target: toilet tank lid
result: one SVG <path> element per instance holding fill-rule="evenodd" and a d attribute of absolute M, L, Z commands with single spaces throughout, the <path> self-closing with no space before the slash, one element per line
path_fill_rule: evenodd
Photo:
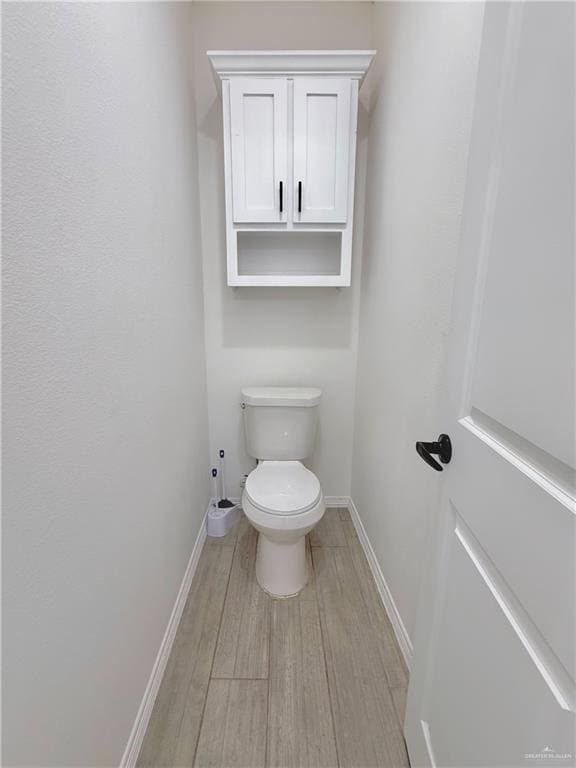
<path fill-rule="evenodd" d="M 287 406 L 310 407 L 318 405 L 321 398 L 322 392 L 319 388 L 309 387 L 254 387 L 250 386 L 241 388 L 242 400 L 246 405 L 255 406 Z"/>

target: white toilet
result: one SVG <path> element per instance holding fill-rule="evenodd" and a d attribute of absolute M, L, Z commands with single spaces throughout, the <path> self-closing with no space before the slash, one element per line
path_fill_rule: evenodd
<path fill-rule="evenodd" d="M 248 519 L 259 532 L 256 566 L 256 577 L 263 590 L 276 597 L 289 597 L 295 595 L 306 585 L 308 578 L 305 544 L 305 536 L 322 518 L 325 508 L 321 487 L 317 477 L 301 463 L 313 450 L 317 424 L 317 411 L 322 391 L 316 388 L 284 387 L 246 387 L 241 390 L 245 432 L 248 453 L 259 461 L 258 466 L 248 475 L 242 498 L 242 506 Z"/>

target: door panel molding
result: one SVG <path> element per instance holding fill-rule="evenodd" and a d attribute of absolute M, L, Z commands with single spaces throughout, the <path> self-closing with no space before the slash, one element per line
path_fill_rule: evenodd
<path fill-rule="evenodd" d="M 460 515 L 456 512 L 456 522 L 454 533 L 469 557 L 533 662 L 560 706 L 567 711 L 576 712 L 576 685 L 538 628 L 517 598 L 504 578 Z"/>
<path fill-rule="evenodd" d="M 547 743 L 557 752 L 570 752 L 574 715 L 564 691 L 557 684 L 566 677 L 543 646 L 539 646 L 535 634 L 526 635 L 526 625 L 518 621 L 518 607 L 501 599 L 508 596 L 501 582 L 494 584 L 494 572 L 470 545 L 470 532 L 466 531 L 466 547 L 462 541 L 463 526 L 456 512 L 456 525 L 449 535 L 452 542 L 449 571 L 439 624 L 438 638 L 426 708 L 421 713 L 418 731 L 423 719 L 429 726 L 431 752 L 438 766 L 484 766 L 492 768 L 521 765 L 525 754 L 540 751 Z M 426 749 L 424 760 L 413 760 L 413 766 L 431 765 L 430 750 Z"/>
<path fill-rule="evenodd" d="M 472 408 L 471 416 L 461 419 L 459 423 L 494 450 L 503 458 L 526 475 L 570 510 L 576 514 L 576 495 L 575 490 L 576 474 L 573 469 L 556 458 L 477 409 Z"/>

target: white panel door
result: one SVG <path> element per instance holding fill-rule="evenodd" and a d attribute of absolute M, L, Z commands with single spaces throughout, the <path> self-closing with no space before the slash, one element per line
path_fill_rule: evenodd
<path fill-rule="evenodd" d="M 286 220 L 287 143 L 287 80 L 283 78 L 274 79 L 260 78 L 237 78 L 230 81 L 231 176 L 232 186 L 233 220 L 238 223 L 253 223 L 280 222 Z"/>
<path fill-rule="evenodd" d="M 349 79 L 311 78 L 303 78 L 294 80 L 294 222 L 322 223 L 326 222 L 345 223 L 347 219 L 349 162 L 351 134 L 350 118 L 351 98 L 351 83 Z"/>
<path fill-rule="evenodd" d="M 575 381 L 574 4 L 570 3 L 517 3 L 486 4 L 454 311 L 453 335 L 449 352 L 444 430 L 452 437 L 453 459 L 444 471 L 440 514 L 432 525 L 434 542 L 420 603 L 405 727 L 412 767 L 575 765 L 576 653 L 575 622 Z M 415 463 L 414 472 L 434 471 L 425 465 Z"/>

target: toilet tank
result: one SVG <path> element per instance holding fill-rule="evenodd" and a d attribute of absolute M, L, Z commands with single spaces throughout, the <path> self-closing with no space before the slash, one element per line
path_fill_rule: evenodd
<path fill-rule="evenodd" d="M 260 460 L 299 460 L 307 458 L 313 451 L 316 433 L 318 405 L 322 394 L 320 389 L 308 387 L 244 387 L 241 391 L 247 452 L 253 457 Z"/>

